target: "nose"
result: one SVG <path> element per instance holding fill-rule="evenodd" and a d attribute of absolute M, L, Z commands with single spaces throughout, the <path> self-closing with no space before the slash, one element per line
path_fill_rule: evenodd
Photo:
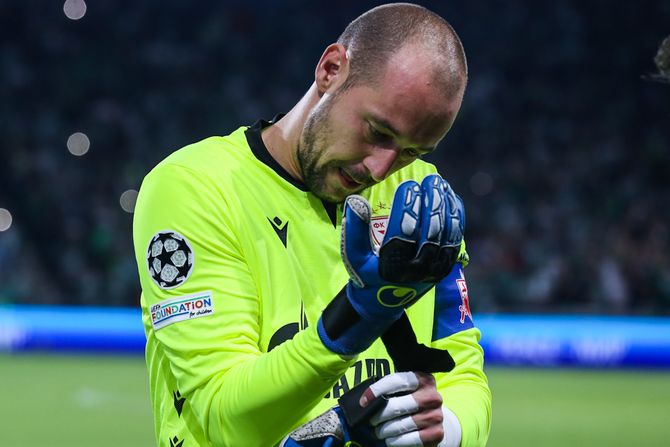
<path fill-rule="evenodd" d="M 375 182 L 379 182 L 385 179 L 392 171 L 392 169 L 396 162 L 400 152 L 394 148 L 375 148 L 373 152 L 364 159 L 363 162 L 368 171 Z"/>

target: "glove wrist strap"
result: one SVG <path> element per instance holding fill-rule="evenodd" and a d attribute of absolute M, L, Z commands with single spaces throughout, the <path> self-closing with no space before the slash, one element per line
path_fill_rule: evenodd
<path fill-rule="evenodd" d="M 365 318 L 358 313 L 347 297 L 345 286 L 329 304 L 323 312 L 317 326 L 318 333 L 325 346 L 333 352 L 343 355 L 354 355 L 364 351 L 395 321 L 387 318 L 379 319 Z"/>

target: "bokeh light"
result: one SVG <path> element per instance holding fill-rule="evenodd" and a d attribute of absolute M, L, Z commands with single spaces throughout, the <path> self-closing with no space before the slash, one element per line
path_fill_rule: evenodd
<path fill-rule="evenodd" d="M 471 177 L 470 182 L 470 188 L 473 193 L 474 194 L 481 197 L 487 195 L 492 192 L 493 186 L 493 179 L 491 175 L 485 172 L 478 171 Z"/>
<path fill-rule="evenodd" d="M 125 191 L 121 194 L 119 202 L 121 207 L 125 212 L 129 213 L 133 213 L 135 206 L 138 194 L 137 190 L 130 189 Z"/>
<path fill-rule="evenodd" d="M 84 17 L 85 13 L 86 15 L 87 7 L 85 0 L 66 0 L 63 6 L 63 10 L 67 18 L 74 20 L 78 20 Z"/>
<path fill-rule="evenodd" d="M 7 230 L 11 227 L 12 223 L 12 216 L 10 212 L 6 209 L 2 208 L 0 208 L 0 232 L 3 232 Z"/>
<path fill-rule="evenodd" d="M 68 137 L 67 143 L 67 147 L 70 153 L 76 156 L 81 156 L 87 153 L 90 147 L 90 141 L 87 135 L 80 132 L 76 132 Z"/>

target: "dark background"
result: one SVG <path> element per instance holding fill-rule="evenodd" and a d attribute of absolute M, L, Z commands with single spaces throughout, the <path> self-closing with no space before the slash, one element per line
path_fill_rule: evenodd
<path fill-rule="evenodd" d="M 125 190 L 138 190 L 144 175 L 171 151 L 211 135 L 225 135 L 240 125 L 288 111 L 312 83 L 314 68 L 325 46 L 334 41 L 349 21 L 379 2 L 253 1 L 90 1 L 84 18 L 72 21 L 65 16 L 62 1 L 0 1 L 0 207 L 12 213 L 12 227 L 0 234 L 0 303 L 124 306 L 139 303 L 139 287 L 131 240 L 132 214 L 123 210 L 118 200 Z M 433 160 L 465 201 L 468 218 L 466 237 L 472 265 L 467 269 L 472 309 L 479 312 L 530 312 L 670 314 L 670 85 L 643 79 L 655 70 L 653 59 L 660 41 L 670 33 L 670 1 L 611 2 L 591 1 L 557 1 L 419 2 L 444 16 L 461 36 L 469 60 L 470 80 L 461 114 Z M 65 142 L 75 132 L 84 132 L 90 140 L 90 150 L 80 158 L 69 153 Z"/>

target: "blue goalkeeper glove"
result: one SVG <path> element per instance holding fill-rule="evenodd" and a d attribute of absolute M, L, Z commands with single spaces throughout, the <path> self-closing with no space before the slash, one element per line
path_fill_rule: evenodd
<path fill-rule="evenodd" d="M 345 201 L 341 244 L 342 258 L 351 280 L 324 311 L 318 325 L 319 334 L 325 346 L 334 352 L 345 355 L 357 354 L 368 348 L 403 312 L 450 272 L 456 262 L 463 236 L 465 220 L 462 200 L 455 194 L 447 182 L 438 175 L 429 175 L 419 184 L 413 181 L 403 182 L 396 190 L 384 240 L 380 248 L 375 245 L 371 236 L 371 207 L 365 198 L 356 195 L 350 196 Z"/>

